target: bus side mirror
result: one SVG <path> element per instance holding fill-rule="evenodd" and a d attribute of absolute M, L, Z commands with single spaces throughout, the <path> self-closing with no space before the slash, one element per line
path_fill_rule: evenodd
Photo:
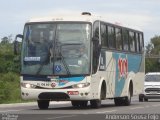
<path fill-rule="evenodd" d="M 17 35 L 16 35 L 14 43 L 14 54 L 17 55 L 20 53 L 20 46 L 21 44 L 19 43 L 22 43 L 18 41 L 17 38 L 19 38 L 23 39 L 23 35 L 19 34 Z"/>

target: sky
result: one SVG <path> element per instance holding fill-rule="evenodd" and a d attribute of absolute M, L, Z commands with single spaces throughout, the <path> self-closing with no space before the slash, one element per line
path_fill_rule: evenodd
<path fill-rule="evenodd" d="M 137 27 L 135 28 L 140 28 L 144 33 L 145 44 L 147 44 L 150 40 L 152 38 L 156 35 L 160 35 L 160 0 L 1 0 L 0 9 L 0 39 L 6 36 L 13 35 L 14 38 L 16 34 L 22 34 L 25 22 L 31 18 L 36 17 L 41 17 L 52 16 L 61 14 L 67 15 L 76 14 L 80 14 L 85 11 L 90 12 L 94 15 L 96 16 L 100 16 L 106 19 L 106 20 L 113 21 L 113 23 L 117 22 L 123 25 L 132 26 Z"/>

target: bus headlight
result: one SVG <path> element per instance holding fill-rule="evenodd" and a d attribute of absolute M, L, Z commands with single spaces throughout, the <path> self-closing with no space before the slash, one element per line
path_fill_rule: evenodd
<path fill-rule="evenodd" d="M 26 83 L 21 83 L 21 86 L 25 88 L 35 88 L 36 86 L 32 84 Z"/>
<path fill-rule="evenodd" d="M 80 84 L 76 84 L 71 87 L 75 88 L 82 88 L 87 87 L 91 84 L 89 83 L 78 83 Z"/>

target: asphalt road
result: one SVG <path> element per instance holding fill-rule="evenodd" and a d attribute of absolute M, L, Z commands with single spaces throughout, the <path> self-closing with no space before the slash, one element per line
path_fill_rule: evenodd
<path fill-rule="evenodd" d="M 72 107 L 70 102 L 51 102 L 49 109 L 45 110 L 41 110 L 37 107 L 37 103 L 33 102 L 33 103 L 13 104 L 8 104 L 10 105 L 4 104 L 0 105 L 0 119 L 5 120 L 112 120 L 119 119 L 121 120 L 122 118 L 126 120 L 131 119 L 138 120 L 142 119 L 143 120 L 160 120 L 160 99 L 156 100 L 150 100 L 147 102 L 140 102 L 138 101 L 138 97 L 134 97 L 133 99 L 132 97 L 132 104 L 129 106 L 115 106 L 113 100 L 106 100 L 102 102 L 102 104 L 101 108 L 97 109 L 90 108 L 89 104 L 87 108 L 74 108 Z"/>

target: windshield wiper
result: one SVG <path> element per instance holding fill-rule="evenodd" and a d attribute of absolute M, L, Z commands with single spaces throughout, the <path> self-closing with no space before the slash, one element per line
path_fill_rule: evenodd
<path fill-rule="evenodd" d="M 49 52 L 51 51 L 48 51 L 46 58 L 43 60 L 45 61 L 41 61 L 43 62 L 41 63 L 39 68 L 38 69 L 36 73 L 36 75 L 40 75 L 39 74 L 42 70 L 44 66 L 45 65 L 49 63 L 50 52 L 49 54 Z"/>

